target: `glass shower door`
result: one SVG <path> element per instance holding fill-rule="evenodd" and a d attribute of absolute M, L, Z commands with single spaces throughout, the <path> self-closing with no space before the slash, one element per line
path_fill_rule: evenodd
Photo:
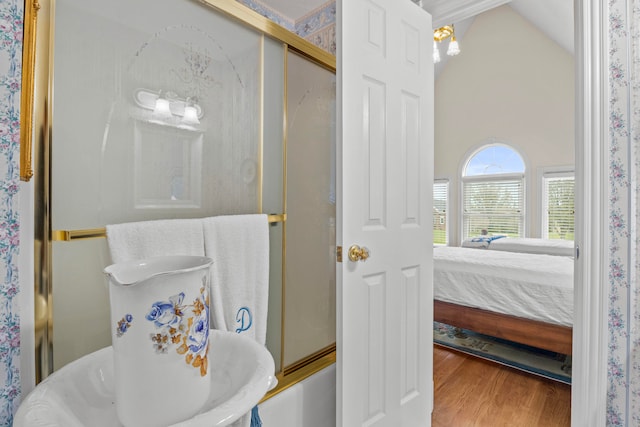
<path fill-rule="evenodd" d="M 54 89 L 52 135 L 52 230 L 99 230 L 109 224 L 158 219 L 203 217 L 217 215 L 261 212 L 263 200 L 262 149 L 275 142 L 275 150 L 282 145 L 282 132 L 271 139 L 262 130 L 262 84 L 263 44 L 270 43 L 272 51 L 280 52 L 281 64 L 283 46 L 197 2 L 161 0 L 137 0 L 106 3 L 101 0 L 58 0 L 55 4 Z M 54 369 L 58 368 L 83 355 L 110 344 L 109 299 L 102 269 L 111 263 L 105 238 L 53 242 L 52 261 Z M 282 171 L 266 179 L 281 183 Z"/>
<path fill-rule="evenodd" d="M 288 366 L 310 355 L 335 345 L 336 333 L 335 291 L 336 287 L 335 224 L 336 208 L 335 177 L 335 97 L 336 93 L 335 74 L 289 51 L 287 58 L 287 185 L 286 259 L 285 278 L 284 365 Z"/>

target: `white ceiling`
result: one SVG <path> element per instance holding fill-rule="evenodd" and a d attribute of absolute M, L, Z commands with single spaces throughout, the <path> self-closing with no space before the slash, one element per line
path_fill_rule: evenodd
<path fill-rule="evenodd" d="M 432 13 L 434 27 L 452 23 L 456 24 L 456 34 L 461 41 L 463 34 L 462 27 L 467 27 L 475 15 L 507 3 L 517 12 L 568 51 L 573 53 L 573 0 L 422 0 L 423 8 Z M 290 19 L 295 20 L 329 2 L 325 0 L 259 0 L 264 4 Z"/>
<path fill-rule="evenodd" d="M 569 52 L 574 53 L 574 19 L 573 0 L 514 0 L 509 4 L 514 10 L 527 19 L 549 37 Z"/>

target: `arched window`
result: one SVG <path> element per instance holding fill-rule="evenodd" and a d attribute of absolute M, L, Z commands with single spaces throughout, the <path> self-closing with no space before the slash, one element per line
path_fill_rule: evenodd
<path fill-rule="evenodd" d="M 525 164 L 521 155 L 514 149 L 508 145 L 492 143 L 484 146 L 473 153 L 467 161 L 462 171 L 462 203 L 463 213 L 462 217 L 463 239 L 481 235 L 504 235 L 521 238 L 524 234 L 525 214 L 524 204 Z"/>

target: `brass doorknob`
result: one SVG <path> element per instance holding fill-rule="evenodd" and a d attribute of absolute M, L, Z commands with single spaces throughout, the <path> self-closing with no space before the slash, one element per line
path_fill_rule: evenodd
<path fill-rule="evenodd" d="M 369 252 L 367 248 L 365 247 L 361 247 L 357 245 L 353 245 L 349 248 L 348 255 L 349 259 L 354 262 L 359 261 L 366 261 L 366 260 L 369 256 Z"/>

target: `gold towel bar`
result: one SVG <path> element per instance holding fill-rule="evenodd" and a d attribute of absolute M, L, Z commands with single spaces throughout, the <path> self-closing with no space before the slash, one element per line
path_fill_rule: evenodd
<path fill-rule="evenodd" d="M 52 241 L 68 241 L 81 240 L 95 238 L 106 238 L 106 228 L 96 228 L 94 229 L 72 230 L 56 230 L 52 231 Z M 286 214 L 270 214 L 268 217 L 268 222 L 272 224 L 286 221 Z"/>

